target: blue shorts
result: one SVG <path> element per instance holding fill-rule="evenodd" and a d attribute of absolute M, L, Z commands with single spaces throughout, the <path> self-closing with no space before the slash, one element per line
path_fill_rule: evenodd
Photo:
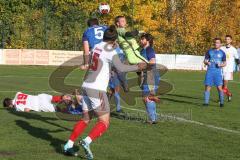
<path fill-rule="evenodd" d="M 205 80 L 204 84 L 207 86 L 212 86 L 210 87 L 215 86 L 222 86 L 223 84 L 223 76 L 222 71 L 207 71 L 205 78 Z"/>
<path fill-rule="evenodd" d="M 118 76 L 114 71 L 114 73 L 111 77 L 109 83 L 109 87 L 112 89 L 117 88 L 115 87 L 120 86 L 120 82 L 118 78 Z"/>

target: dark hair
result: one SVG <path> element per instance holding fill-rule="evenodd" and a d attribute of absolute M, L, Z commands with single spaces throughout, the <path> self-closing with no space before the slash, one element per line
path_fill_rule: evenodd
<path fill-rule="evenodd" d="M 230 35 L 226 35 L 225 38 L 231 38 L 232 40 L 232 36 Z"/>
<path fill-rule="evenodd" d="M 150 46 L 153 46 L 153 42 L 154 38 L 150 33 L 145 33 L 141 35 L 141 39 L 145 39 L 144 38 L 149 42 Z"/>
<path fill-rule="evenodd" d="M 116 17 L 115 18 L 115 25 L 118 23 L 121 18 L 125 18 L 125 16 L 121 15 Z"/>
<path fill-rule="evenodd" d="M 214 42 L 218 40 L 221 42 L 222 42 L 222 39 L 218 37 L 216 37 L 215 39 L 214 37 Z"/>
<path fill-rule="evenodd" d="M 91 18 L 89 19 L 88 19 L 87 23 L 88 27 L 91 27 L 95 25 L 99 25 L 99 22 L 97 18 Z"/>
<path fill-rule="evenodd" d="M 5 98 L 3 101 L 3 105 L 4 107 L 8 107 L 13 103 L 11 101 L 13 100 L 10 98 Z"/>
<path fill-rule="evenodd" d="M 107 42 L 110 41 L 114 41 L 118 38 L 118 34 L 115 26 L 113 25 L 112 25 L 107 29 L 105 30 L 103 38 L 103 41 Z"/>

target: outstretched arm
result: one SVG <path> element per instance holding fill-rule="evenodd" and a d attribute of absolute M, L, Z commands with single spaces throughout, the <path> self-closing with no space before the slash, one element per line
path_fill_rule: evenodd
<path fill-rule="evenodd" d="M 146 63 L 140 63 L 137 65 L 127 65 L 121 62 L 121 61 L 118 55 L 114 55 L 113 60 L 113 64 L 118 71 L 123 72 L 130 72 L 135 71 L 142 70 L 146 68 Z"/>

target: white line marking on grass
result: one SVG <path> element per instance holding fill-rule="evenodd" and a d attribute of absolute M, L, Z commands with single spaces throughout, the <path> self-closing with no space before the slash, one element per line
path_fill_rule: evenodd
<path fill-rule="evenodd" d="M 222 131 L 230 133 L 239 134 L 240 136 L 240 131 L 233 130 L 221 127 L 219 127 L 209 124 L 205 124 L 201 122 L 190 120 L 188 120 L 184 118 L 173 116 L 168 115 L 160 114 L 157 113 L 158 116 L 163 116 L 167 118 L 176 119 L 176 120 L 184 122 L 198 125 L 213 129 Z M 138 111 L 144 113 L 145 113 L 147 112 L 143 110 L 135 109 L 121 106 L 123 107 L 121 108 L 123 108 L 134 111 Z"/>
<path fill-rule="evenodd" d="M 189 79 L 191 80 L 178 79 L 174 79 L 173 81 L 177 81 L 190 82 L 203 82 L 204 80 L 205 79 L 199 80 L 200 79 L 196 80 L 193 80 Z M 5 76 L 0 76 L 0 78 L 26 78 L 26 76 L 19 76 L 11 75 L 7 75 Z M 38 76 L 40 77 L 36 76 L 27 76 L 27 78 L 35 79 L 36 78 L 47 79 L 50 77 L 48 76 Z M 55 77 L 58 78 L 64 78 L 75 79 L 79 79 L 79 77 Z M 233 83 L 240 84 L 240 82 L 236 81 L 230 81 L 230 83 Z M 171 79 L 163 79 L 165 78 L 161 79 L 162 80 L 171 81 Z"/>
<path fill-rule="evenodd" d="M 36 76 L 26 76 L 28 77 L 24 76 L 17 76 L 13 75 L 9 75 L 7 76 L 0 76 L 0 78 L 41 78 L 45 79 L 46 78 L 50 78 L 46 76 L 38 76 L 40 77 Z"/>
<path fill-rule="evenodd" d="M 59 92 L 51 90 L 39 91 L 33 91 L 21 90 L 21 92 L 24 92 L 37 93 L 35 92 L 40 93 L 59 93 Z M 17 91 L 12 91 L 14 90 L 10 91 L 6 91 L 8 90 L 2 91 L 0 89 L 0 93 L 14 93 L 19 92 L 19 90 Z"/>

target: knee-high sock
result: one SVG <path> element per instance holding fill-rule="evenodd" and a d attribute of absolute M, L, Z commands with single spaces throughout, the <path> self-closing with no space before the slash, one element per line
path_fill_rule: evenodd
<path fill-rule="evenodd" d="M 120 101 L 120 96 L 118 92 L 115 92 L 114 94 L 116 106 L 117 107 L 117 111 L 120 111 L 121 110 Z"/>
<path fill-rule="evenodd" d="M 228 88 L 224 87 L 223 89 L 224 95 L 229 96 L 233 95 L 232 94 Z"/>
<path fill-rule="evenodd" d="M 92 129 L 89 134 L 84 140 L 89 144 L 94 140 L 101 136 L 107 129 L 108 128 L 108 124 L 107 126 L 104 122 L 100 121 L 96 123 L 96 124 Z"/>
<path fill-rule="evenodd" d="M 82 134 L 87 126 L 87 123 L 85 121 L 81 120 L 74 126 L 74 129 L 69 139 L 74 142 L 78 137 L 81 133 Z"/>
<path fill-rule="evenodd" d="M 150 121 L 156 121 L 157 120 L 156 109 L 156 103 L 153 101 L 148 100 L 146 103 L 146 106 L 149 118 L 152 120 Z"/>
<path fill-rule="evenodd" d="M 219 95 L 219 99 L 221 104 L 225 103 L 224 102 L 224 92 L 222 91 L 218 91 Z"/>
<path fill-rule="evenodd" d="M 209 91 L 205 91 L 204 94 L 204 99 L 205 101 L 204 102 L 205 104 L 209 104 L 210 94 L 210 92 Z"/>

